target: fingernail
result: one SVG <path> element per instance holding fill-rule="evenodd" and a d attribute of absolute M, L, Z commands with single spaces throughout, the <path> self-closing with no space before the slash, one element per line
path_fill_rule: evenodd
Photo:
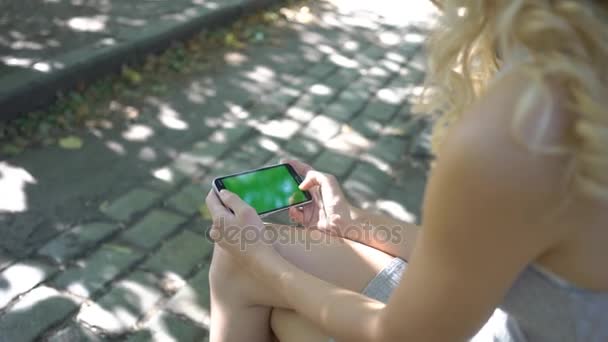
<path fill-rule="evenodd" d="M 220 237 L 220 233 L 218 229 L 214 227 L 210 229 L 209 233 L 209 237 L 215 242 L 217 242 L 218 241 Z"/>

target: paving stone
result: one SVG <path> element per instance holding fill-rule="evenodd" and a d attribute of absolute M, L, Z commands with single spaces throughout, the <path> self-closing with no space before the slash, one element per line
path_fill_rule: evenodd
<path fill-rule="evenodd" d="M 45 340 L 45 342 L 72 342 L 76 341 L 81 342 L 99 342 L 106 341 L 106 339 L 96 335 L 86 327 L 82 326 L 77 323 L 72 321 L 66 326 L 59 329 L 48 336 Z"/>
<path fill-rule="evenodd" d="M 348 178 L 344 183 L 344 187 L 347 193 L 356 203 L 360 205 L 365 202 L 371 202 L 382 195 L 394 181 L 385 173 L 369 163 L 359 163 L 352 172 Z"/>
<path fill-rule="evenodd" d="M 126 340 L 128 342 L 146 342 L 151 341 L 155 342 L 188 341 L 204 341 L 208 335 L 208 331 L 169 312 L 161 312 L 157 314 L 147 323 L 143 329 L 137 331 Z"/>
<path fill-rule="evenodd" d="M 352 57 L 355 61 L 359 63 L 360 67 L 361 68 L 365 67 L 369 67 L 375 65 L 377 61 L 378 60 L 374 58 L 370 58 L 370 57 L 358 52 L 359 53 L 354 54 Z"/>
<path fill-rule="evenodd" d="M 208 233 L 208 231 L 212 224 L 212 218 L 205 207 L 205 215 L 198 216 L 187 224 L 186 229 L 196 232 L 204 236 Z"/>
<path fill-rule="evenodd" d="M 106 206 L 102 207 L 101 211 L 112 218 L 121 221 L 126 221 L 133 217 L 133 215 L 150 207 L 160 198 L 160 194 L 157 192 L 145 189 L 134 189 Z"/>
<path fill-rule="evenodd" d="M 208 276 L 209 270 L 208 266 L 201 269 L 193 278 L 189 280 L 187 285 L 183 287 L 171 298 L 167 304 L 167 309 L 177 314 L 185 316 L 194 321 L 204 326 L 208 326 L 210 317 L 209 308 L 210 308 L 209 291 L 209 281 Z"/>
<path fill-rule="evenodd" d="M 328 141 L 324 145 L 325 147 L 346 155 L 358 155 L 365 156 L 365 152 L 372 146 L 372 142 L 358 132 L 352 129 L 352 127 L 345 125 L 337 136 Z"/>
<path fill-rule="evenodd" d="M 387 51 L 384 55 L 386 59 L 390 60 L 399 64 L 403 64 L 407 62 L 407 57 L 405 57 L 400 51 L 394 50 L 396 51 Z"/>
<path fill-rule="evenodd" d="M 350 83 L 348 87 L 344 89 L 340 95 L 339 99 L 348 101 L 353 99 L 358 99 L 362 98 L 366 99 L 374 93 L 374 89 L 370 89 L 364 81 L 363 83 L 363 79 L 360 79 Z"/>
<path fill-rule="evenodd" d="M 256 125 L 256 129 L 262 134 L 268 136 L 285 140 L 289 139 L 294 135 L 301 129 L 302 125 L 298 122 L 294 120 L 285 118 L 279 118 L 281 119 L 270 120 Z"/>
<path fill-rule="evenodd" d="M 396 62 L 386 58 L 379 60 L 378 64 L 387 70 L 393 73 L 397 72 L 400 70 L 401 66 L 400 64 Z"/>
<path fill-rule="evenodd" d="M 394 78 L 390 83 L 381 88 L 376 92 L 375 97 L 377 101 L 383 102 L 397 106 L 399 109 L 403 105 L 414 90 L 412 86 L 408 85 L 402 85 L 400 80 L 398 78 Z"/>
<path fill-rule="evenodd" d="M 314 95 L 306 93 L 302 96 L 294 103 L 292 108 L 298 108 L 299 110 L 315 114 L 320 112 L 322 107 L 322 103 Z M 311 119 L 299 120 L 297 118 L 293 118 L 301 122 L 303 121 L 305 122 Z M 288 115 L 291 116 L 289 113 L 288 111 Z"/>
<path fill-rule="evenodd" d="M 366 100 L 377 90 L 380 85 L 378 85 L 379 81 L 372 81 L 374 82 L 367 81 L 368 79 L 366 75 L 363 78 L 352 83 L 342 92 L 352 92 L 356 94 L 361 97 L 365 98 Z M 369 84 L 372 83 L 372 85 Z"/>
<path fill-rule="evenodd" d="M 13 341 L 30 341 L 34 339 L 54 324 L 64 319 L 73 311 L 77 308 L 79 304 L 77 300 L 68 296 L 60 294 L 57 290 L 44 286 L 40 286 L 31 291 L 24 296 L 0 318 L 0 341 L 12 342 Z"/>
<path fill-rule="evenodd" d="M 252 132 L 252 128 L 248 126 L 244 125 L 235 125 L 237 126 L 222 129 L 216 131 L 209 137 L 209 141 L 216 143 L 228 145 L 237 142 Z"/>
<path fill-rule="evenodd" d="M 2 249 L 0 249 L 0 270 L 1 270 L 5 268 L 11 264 L 16 260 L 16 258 L 12 256 L 9 252 Z"/>
<path fill-rule="evenodd" d="M 238 160 L 245 162 L 251 168 L 256 168 L 265 165 L 274 156 L 274 152 L 270 150 L 270 146 L 265 146 L 267 139 L 260 137 L 256 137 L 241 145 L 237 151 L 231 152 L 231 157 Z"/>
<path fill-rule="evenodd" d="M 361 116 L 374 119 L 384 123 L 390 120 L 395 114 L 398 111 L 399 107 L 398 105 L 392 104 L 377 100 L 374 100 L 369 103 L 361 114 Z"/>
<path fill-rule="evenodd" d="M 428 177 L 425 169 L 421 168 L 417 168 L 410 165 L 405 165 L 396 170 L 396 185 L 390 187 L 387 193 L 384 197 L 389 200 L 394 201 L 404 206 L 407 210 L 409 212 L 415 216 L 417 222 L 420 223 L 421 219 L 421 212 L 423 199 Z"/>
<path fill-rule="evenodd" d="M 413 157 L 418 158 L 425 160 L 429 160 L 433 158 L 432 147 L 432 139 L 431 128 L 430 126 L 423 129 L 416 137 L 410 147 L 410 153 Z"/>
<path fill-rule="evenodd" d="M 409 66 L 405 68 L 401 71 L 407 70 L 407 73 L 404 74 L 402 71 L 399 78 L 407 82 L 411 85 L 416 85 L 421 86 L 427 74 L 422 70 L 414 67 Z"/>
<path fill-rule="evenodd" d="M 45 279 L 54 272 L 54 268 L 38 262 L 32 261 L 21 261 L 3 270 L 0 274 L 0 309 L 4 308 L 9 302 L 19 295 L 24 293 L 30 290 Z"/>
<path fill-rule="evenodd" d="M 310 107 L 319 110 L 325 106 L 338 92 L 341 89 L 335 89 L 329 85 L 322 82 L 317 82 L 313 84 L 307 89 L 308 93 L 311 97 L 311 101 L 314 103 L 314 107 Z"/>
<path fill-rule="evenodd" d="M 408 57 L 408 60 L 412 58 L 417 54 L 419 54 L 419 51 L 422 49 L 423 45 L 422 43 L 418 43 L 408 42 L 403 44 L 399 44 L 399 45 L 395 47 L 400 50 L 403 55 Z"/>
<path fill-rule="evenodd" d="M 269 120 L 275 118 L 280 115 L 283 111 L 285 107 L 283 106 L 279 106 L 263 99 L 258 99 L 257 102 L 252 105 L 252 107 L 247 110 L 250 114 L 250 118 L 262 121 Z M 300 94 L 298 93 L 296 97 Z"/>
<path fill-rule="evenodd" d="M 316 114 L 315 110 L 310 110 L 300 107 L 299 108 L 297 104 L 294 104 L 293 106 L 288 109 L 287 108 L 286 115 L 289 117 L 299 122 L 303 123 L 307 123 L 313 119 Z"/>
<path fill-rule="evenodd" d="M 281 81 L 291 87 L 302 91 L 308 88 L 312 83 L 316 82 L 316 78 L 311 77 L 306 75 L 298 75 L 290 73 L 283 73 L 278 77 Z"/>
<path fill-rule="evenodd" d="M 345 177 L 348 172 L 352 167 L 355 164 L 356 160 L 352 157 L 328 150 L 326 150 L 317 158 L 313 164 L 314 168 L 318 170 L 332 174 L 339 178 Z"/>
<path fill-rule="evenodd" d="M 303 135 L 310 138 L 321 142 L 326 141 L 338 134 L 341 130 L 342 124 L 331 118 L 327 116 L 323 115 L 317 115 L 302 131 Z"/>
<path fill-rule="evenodd" d="M 398 137 L 392 137 L 381 137 L 375 144 L 368 152 L 371 155 L 389 164 L 393 164 L 403 159 L 407 151 L 408 147 L 407 141 L 405 139 Z"/>
<path fill-rule="evenodd" d="M 204 203 L 207 192 L 200 184 L 187 184 L 177 193 L 168 199 L 166 205 L 180 212 L 190 216 L 198 212 L 200 208 Z"/>
<path fill-rule="evenodd" d="M 146 270 L 160 274 L 165 272 L 176 273 L 184 278 L 197 264 L 205 262 L 205 258 L 210 254 L 213 244 L 203 236 L 194 233 L 188 230 L 185 230 L 170 240 L 161 247 L 160 250 L 150 257 L 141 267 Z"/>
<path fill-rule="evenodd" d="M 310 159 L 315 156 L 319 154 L 323 148 L 319 143 L 311 139 L 304 137 L 300 136 L 296 136 L 288 142 L 286 146 L 286 150 L 292 153 L 305 158 L 306 159 Z"/>
<path fill-rule="evenodd" d="M 424 53 L 415 53 L 409 61 L 408 60 L 407 66 L 408 68 L 412 68 L 422 72 L 426 67 L 428 59 L 426 57 Z"/>
<path fill-rule="evenodd" d="M 357 112 L 361 110 L 365 104 L 364 99 L 358 103 L 354 102 L 336 101 L 331 104 L 323 110 L 324 115 L 326 115 L 340 122 L 348 122 Z"/>
<path fill-rule="evenodd" d="M 378 46 L 374 45 L 369 45 L 368 48 L 361 52 L 367 57 L 377 60 L 384 56 L 387 50 L 383 47 Z"/>
<path fill-rule="evenodd" d="M 350 127 L 355 131 L 365 137 L 369 139 L 373 139 L 377 137 L 383 130 L 383 124 L 377 120 L 367 117 L 361 114 L 356 117 L 350 123 Z"/>
<path fill-rule="evenodd" d="M 210 184 L 214 177 L 224 176 L 235 173 L 250 169 L 251 167 L 249 163 L 240 159 L 233 158 L 232 158 L 222 160 L 222 161 L 217 163 L 214 168 L 210 170 L 208 179 Z"/>
<path fill-rule="evenodd" d="M 317 63 L 311 68 L 307 70 L 307 75 L 316 79 L 320 79 L 324 78 L 336 70 L 337 68 L 335 64 L 326 62 L 321 62 L 323 63 Z"/>
<path fill-rule="evenodd" d="M 283 110 L 287 108 L 293 104 L 301 95 L 303 91 L 292 87 L 284 86 L 268 95 L 264 100 L 282 109 Z"/>
<path fill-rule="evenodd" d="M 62 273 L 51 282 L 58 288 L 65 289 L 74 294 L 84 297 L 89 297 L 128 268 L 140 258 L 141 254 L 129 248 L 113 244 L 106 244 L 92 254 L 87 258 Z"/>
<path fill-rule="evenodd" d="M 152 170 L 152 178 L 150 181 L 146 182 L 146 186 L 151 189 L 156 191 L 165 193 L 170 192 L 183 181 L 187 178 L 191 177 L 193 175 L 190 173 L 186 173 L 179 169 L 174 165 L 169 165 Z"/>
<path fill-rule="evenodd" d="M 93 246 L 98 242 L 102 240 L 120 228 L 116 224 L 100 223 L 89 223 L 76 226 L 69 231 L 65 232 L 49 242 L 40 249 L 39 254 L 47 256 L 58 262 L 62 263 L 80 254 Z"/>
<path fill-rule="evenodd" d="M 143 248 L 149 249 L 153 247 L 163 240 L 168 235 L 176 229 L 186 220 L 184 217 L 172 213 L 165 210 L 154 210 L 149 213 L 131 228 L 121 234 L 120 239 L 136 246 Z"/>
<path fill-rule="evenodd" d="M 411 117 L 406 114 L 400 112 L 396 116 L 389 124 L 385 126 L 383 130 L 383 134 L 387 136 L 393 136 L 402 138 L 405 141 L 409 143 L 412 139 L 414 137 L 418 135 L 420 130 L 422 120 L 416 117 Z"/>
<path fill-rule="evenodd" d="M 345 194 L 353 205 L 364 208 L 367 207 L 377 199 L 379 195 L 377 189 L 375 189 L 373 184 L 365 183 L 359 180 L 349 178 L 342 184 Z"/>
<path fill-rule="evenodd" d="M 389 184 L 393 183 L 393 180 L 390 175 L 382 171 L 375 166 L 369 163 L 363 162 L 357 165 L 351 174 L 349 178 L 357 179 L 367 183 L 378 185 L 377 186 L 378 189 L 385 188 L 389 186 Z"/>
<path fill-rule="evenodd" d="M 370 96 L 371 92 L 365 88 L 360 87 L 356 85 L 353 85 L 342 91 L 335 102 L 342 103 L 351 108 L 353 112 L 357 112 L 361 110 L 364 106 Z"/>
<path fill-rule="evenodd" d="M 393 77 L 393 73 L 380 66 L 374 66 L 363 71 L 364 76 L 358 81 L 358 83 L 370 90 L 373 91 L 382 87 Z"/>
<path fill-rule="evenodd" d="M 149 310 L 154 307 L 162 297 L 162 293 L 156 286 L 157 282 L 157 278 L 153 275 L 141 272 L 135 272 L 128 277 L 120 281 L 113 286 L 112 290 L 100 298 L 94 303 L 85 303 L 77 316 L 77 320 L 91 326 L 101 329 L 106 333 L 115 334 L 123 333 L 134 327 L 138 320 Z"/>
<path fill-rule="evenodd" d="M 360 74 L 356 70 L 344 69 L 342 68 L 337 72 L 333 74 L 324 80 L 324 83 L 337 92 L 341 91 L 358 78 Z"/>
<path fill-rule="evenodd" d="M 177 170 L 186 177 L 192 179 L 198 178 L 205 173 L 201 159 L 197 156 L 189 155 L 187 151 L 178 155 L 171 164 L 171 168 Z M 164 193 L 169 192 L 174 188 L 170 183 L 165 189 L 159 190 Z"/>
<path fill-rule="evenodd" d="M 230 149 L 230 145 L 226 142 L 221 142 L 201 141 L 196 143 L 195 143 L 190 151 L 182 153 L 178 158 L 184 164 L 188 162 L 205 166 L 212 166 Z M 221 135 L 223 139 L 228 139 L 227 137 L 222 135 L 222 131 L 216 131 L 215 139 L 219 140 Z M 198 171 L 195 165 L 189 172 L 181 168 L 182 173 L 192 174 L 192 171 Z"/>

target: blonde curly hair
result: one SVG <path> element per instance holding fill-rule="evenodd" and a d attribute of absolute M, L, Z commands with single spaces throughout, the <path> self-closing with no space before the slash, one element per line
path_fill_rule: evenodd
<path fill-rule="evenodd" d="M 442 10 L 437 29 L 429 40 L 429 66 L 423 104 L 420 108 L 426 112 L 441 114 L 435 125 L 433 144 L 434 152 L 438 150 L 447 127 L 459 118 L 466 108 L 482 94 L 507 58 L 521 50 L 525 51 L 526 61 L 521 67 L 535 79 L 526 94 L 547 94 L 547 79 L 557 80 L 565 92 L 564 106 L 575 115 L 571 129 L 574 141 L 562 146 L 542 147 L 526 145 L 535 152 L 553 154 L 567 154 L 572 157 L 573 167 L 569 177 L 569 184 L 588 195 L 608 200 L 608 108 L 606 101 L 608 91 L 608 2 L 597 0 L 445 0 L 438 2 Z M 531 95 L 525 95 L 514 107 L 513 131 L 515 139 L 522 143 L 517 134 L 517 124 L 530 105 Z"/>

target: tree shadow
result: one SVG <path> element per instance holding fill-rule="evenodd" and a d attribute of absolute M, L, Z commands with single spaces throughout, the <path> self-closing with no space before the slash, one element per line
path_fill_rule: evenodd
<path fill-rule="evenodd" d="M 217 1 L 195 1 L 191 0 L 157 1 L 82 0 L 64 0 L 48 1 L 24 0 L 4 2 L 0 22 L 0 77 L 24 69 L 45 73 L 62 67 L 61 63 L 53 62 L 59 56 L 67 52 L 86 47 L 101 46 L 108 43 L 124 41 L 137 31 L 148 29 L 150 18 L 154 18 L 155 25 L 163 25 L 169 22 L 184 22 L 202 10 L 217 7 Z"/>

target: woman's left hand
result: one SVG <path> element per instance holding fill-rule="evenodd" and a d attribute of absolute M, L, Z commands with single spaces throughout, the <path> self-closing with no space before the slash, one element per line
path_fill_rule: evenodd
<path fill-rule="evenodd" d="M 264 239 L 265 228 L 264 224 L 255 209 L 242 200 L 237 195 L 226 190 L 222 190 L 218 196 L 212 189 L 206 199 L 207 206 L 213 218 L 213 225 L 210 232 L 210 237 L 222 248 L 227 251 L 234 257 L 236 261 L 251 269 L 268 264 L 269 259 L 276 257 L 278 254 L 268 239 Z"/>

